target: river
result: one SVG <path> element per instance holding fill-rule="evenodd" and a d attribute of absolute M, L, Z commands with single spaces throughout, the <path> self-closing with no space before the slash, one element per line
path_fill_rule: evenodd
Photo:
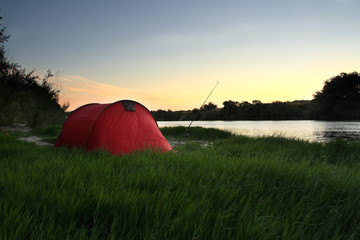
<path fill-rule="evenodd" d="M 230 131 L 235 134 L 250 136 L 282 136 L 288 138 L 293 138 L 300 139 L 312 142 L 326 142 L 340 138 L 347 140 L 360 140 L 360 121 L 339 121 L 335 122 L 329 121 L 317 121 L 307 120 L 305 121 L 194 121 L 191 126 L 199 126 L 209 128 L 216 128 Z M 172 126 L 189 126 L 190 121 L 159 121 L 158 123 L 159 127 Z"/>

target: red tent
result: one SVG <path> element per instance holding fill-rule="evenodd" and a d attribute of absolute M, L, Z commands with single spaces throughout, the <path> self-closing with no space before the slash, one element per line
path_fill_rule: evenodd
<path fill-rule="evenodd" d="M 61 133 L 54 145 L 58 147 L 62 146 L 71 147 L 80 147 L 89 150 L 102 149 L 110 151 L 110 153 L 120 155 L 130 153 L 135 150 L 140 150 L 150 148 L 157 149 L 164 152 L 172 149 L 168 142 L 161 133 L 155 120 L 147 108 L 137 102 L 129 100 L 123 100 L 110 104 L 89 104 L 78 108 L 69 116 L 65 122 Z"/>

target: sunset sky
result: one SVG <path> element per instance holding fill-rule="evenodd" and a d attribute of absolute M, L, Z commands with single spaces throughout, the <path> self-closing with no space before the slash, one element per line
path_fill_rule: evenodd
<path fill-rule="evenodd" d="M 1 0 L 0 8 L 1 23 L 11 36 L 6 46 L 8 58 L 18 63 L 29 71 L 35 69 L 40 75 L 50 69 L 59 74 L 58 82 L 61 89 L 61 101 L 69 101 L 73 110 L 83 104 L 95 102 L 106 103 L 124 99 L 132 99 L 140 102 L 151 110 L 163 109 L 186 110 L 199 107 L 216 83 L 220 83 L 209 99 L 220 107 L 224 101 L 251 101 L 257 99 L 263 102 L 305 100 L 310 100 L 315 92 L 321 89 L 325 80 L 344 72 L 360 71 L 360 0 L 207 0 L 127 0 L 64 0 L 60 1 L 40 0 Z"/>

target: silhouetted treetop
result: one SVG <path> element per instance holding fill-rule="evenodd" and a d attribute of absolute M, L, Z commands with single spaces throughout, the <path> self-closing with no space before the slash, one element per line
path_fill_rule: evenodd
<path fill-rule="evenodd" d="M 3 46 L 4 42 L 6 42 L 9 38 L 10 36 L 6 34 L 5 33 L 6 28 L 1 26 L 3 25 L 0 22 L 0 45 Z M 2 20 L 2 18 L 0 15 L 0 20 Z"/>
<path fill-rule="evenodd" d="M 314 95 L 314 101 L 317 103 L 319 110 L 318 114 L 324 117 L 322 118 L 329 119 L 339 120 L 344 119 L 360 119 L 360 75 L 356 72 L 351 73 L 342 73 L 325 81 L 322 91 L 317 91 Z"/>
<path fill-rule="evenodd" d="M 210 103 L 203 105 L 205 106 L 202 106 L 201 110 L 208 111 L 209 111 L 213 110 L 217 108 L 217 105 L 211 102 L 208 102 Z"/>
<path fill-rule="evenodd" d="M 69 104 L 59 105 L 59 89 L 50 81 L 54 76 L 49 69 L 43 79 L 36 75 L 34 71 L 28 72 L 18 64 L 12 62 L 7 59 L 4 43 L 9 39 L 9 35 L 5 34 L 5 28 L 0 25 L 0 125 L 10 125 L 16 123 L 25 123 L 33 127 L 55 121 L 62 115 Z"/>

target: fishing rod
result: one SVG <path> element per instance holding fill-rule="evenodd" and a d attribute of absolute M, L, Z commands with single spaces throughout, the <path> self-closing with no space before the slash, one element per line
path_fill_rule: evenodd
<path fill-rule="evenodd" d="M 200 110 L 196 112 L 192 120 L 186 130 L 184 134 L 186 136 L 190 135 L 188 133 L 188 132 L 193 122 L 198 114 L 201 110 L 202 108 L 205 104 L 208 99 L 215 89 L 219 83 L 220 82 L 216 81 L 216 84 L 211 91 L 203 103 L 199 109 Z"/>

